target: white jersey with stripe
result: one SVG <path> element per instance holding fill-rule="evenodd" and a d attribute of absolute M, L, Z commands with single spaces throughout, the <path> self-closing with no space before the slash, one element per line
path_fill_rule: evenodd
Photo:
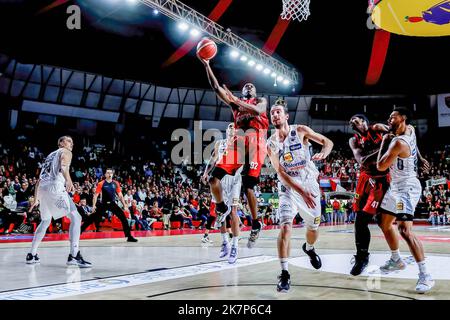
<path fill-rule="evenodd" d="M 40 185 L 47 184 L 64 184 L 65 182 L 64 176 L 61 172 L 61 156 L 64 149 L 61 148 L 49 154 L 43 163 L 40 175 Z"/>
<path fill-rule="evenodd" d="M 317 181 L 319 173 L 315 165 L 311 159 L 311 154 L 309 149 L 311 145 L 309 142 L 305 144 L 301 141 L 297 131 L 297 125 L 290 125 L 288 135 L 283 142 L 278 141 L 277 135 L 275 134 L 270 137 L 268 143 L 271 150 L 278 153 L 280 166 L 285 169 L 286 173 L 297 180 L 304 182 L 308 182 Z"/>
<path fill-rule="evenodd" d="M 397 157 L 396 161 L 390 166 L 390 170 L 391 182 L 392 185 L 398 185 L 411 180 L 417 179 L 417 160 L 418 162 L 417 153 L 417 147 L 416 136 L 414 130 L 412 130 L 410 135 L 405 134 L 398 136 L 394 137 L 391 143 L 395 142 L 397 140 L 403 140 L 409 146 L 410 152 L 410 156 L 405 158 Z"/>

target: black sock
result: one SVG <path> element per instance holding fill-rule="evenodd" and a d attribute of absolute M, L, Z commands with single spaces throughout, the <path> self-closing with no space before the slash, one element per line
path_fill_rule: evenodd
<path fill-rule="evenodd" d="M 253 220 L 252 223 L 252 230 L 259 229 L 261 228 L 261 225 L 259 221 L 257 220 Z"/>
<path fill-rule="evenodd" d="M 222 201 L 222 202 L 216 204 L 216 210 L 220 212 L 220 213 L 224 213 L 228 210 L 228 206 Z"/>
<path fill-rule="evenodd" d="M 370 240 L 371 234 L 368 225 L 371 220 L 372 220 L 372 216 L 363 212 L 358 212 L 356 217 L 355 224 L 355 242 L 357 250 L 357 255 L 364 256 L 368 255 Z"/>

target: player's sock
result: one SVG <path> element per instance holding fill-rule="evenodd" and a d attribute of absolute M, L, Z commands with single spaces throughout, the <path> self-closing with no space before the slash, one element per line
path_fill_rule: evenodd
<path fill-rule="evenodd" d="M 228 234 L 226 233 L 221 233 L 222 238 L 223 242 L 224 243 L 228 243 L 229 241 Z"/>
<path fill-rule="evenodd" d="M 280 258 L 281 269 L 284 270 L 288 271 L 288 258 Z"/>
<path fill-rule="evenodd" d="M 232 240 L 232 246 L 233 246 L 237 247 L 238 245 L 238 243 L 239 237 L 235 236 L 237 237 L 233 237 Z"/>
<path fill-rule="evenodd" d="M 422 274 L 427 274 L 427 272 L 425 260 L 424 261 L 418 262 L 417 263 L 417 264 L 419 268 L 419 272 Z"/>
<path fill-rule="evenodd" d="M 78 254 L 79 248 L 79 242 L 81 230 L 81 223 L 82 219 L 80 214 L 76 211 L 73 211 L 69 213 L 69 218 L 71 221 L 69 229 L 70 249 L 70 254 L 74 257 Z"/>
<path fill-rule="evenodd" d="M 400 253 L 399 249 L 395 250 L 391 250 L 391 259 L 394 261 L 398 261 L 401 257 L 400 258 Z"/>
<path fill-rule="evenodd" d="M 314 249 L 314 245 L 310 245 L 307 241 L 306 244 L 306 250 L 309 251 Z"/>

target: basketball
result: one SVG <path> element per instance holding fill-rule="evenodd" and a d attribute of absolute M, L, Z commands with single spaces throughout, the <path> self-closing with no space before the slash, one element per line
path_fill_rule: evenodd
<path fill-rule="evenodd" d="M 208 38 L 204 38 L 198 43 L 197 48 L 197 53 L 202 59 L 209 60 L 213 58 L 217 53 L 217 47 L 216 43 L 212 40 Z"/>

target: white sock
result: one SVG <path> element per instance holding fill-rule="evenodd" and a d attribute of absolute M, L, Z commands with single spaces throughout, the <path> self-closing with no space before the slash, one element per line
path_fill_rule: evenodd
<path fill-rule="evenodd" d="M 395 261 L 399 261 L 397 260 L 401 259 L 400 253 L 399 249 L 395 250 L 391 250 L 391 259 Z"/>
<path fill-rule="evenodd" d="M 237 247 L 238 247 L 238 243 L 239 237 L 234 236 L 232 239 L 232 246 Z"/>
<path fill-rule="evenodd" d="M 312 245 L 307 242 L 306 243 L 306 250 L 309 251 L 314 249 L 314 245 Z"/>
<path fill-rule="evenodd" d="M 427 274 L 426 266 L 425 261 L 424 259 L 423 261 L 419 262 L 417 262 L 417 264 L 419 268 L 419 272 L 423 274 Z"/>
<path fill-rule="evenodd" d="M 228 233 L 221 233 L 222 238 L 223 242 L 223 243 L 227 243 L 228 245 L 229 241 L 229 237 Z"/>
<path fill-rule="evenodd" d="M 70 254 L 74 257 L 76 256 L 79 250 L 79 243 L 81 227 L 81 221 L 82 219 L 80 214 L 76 211 L 71 211 L 68 216 L 71 221 L 69 228 L 69 237 L 71 246 L 70 250 Z"/>
<path fill-rule="evenodd" d="M 284 270 L 288 271 L 288 258 L 280 258 L 281 269 Z"/>

